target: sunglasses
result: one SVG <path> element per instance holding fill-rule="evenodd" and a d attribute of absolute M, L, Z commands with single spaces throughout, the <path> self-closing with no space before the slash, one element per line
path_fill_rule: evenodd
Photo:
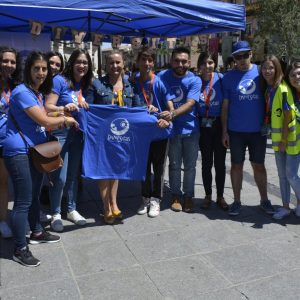
<path fill-rule="evenodd" d="M 248 59 L 250 57 L 250 53 L 243 53 L 245 54 L 235 55 L 234 54 L 234 59 L 237 60 Z"/>

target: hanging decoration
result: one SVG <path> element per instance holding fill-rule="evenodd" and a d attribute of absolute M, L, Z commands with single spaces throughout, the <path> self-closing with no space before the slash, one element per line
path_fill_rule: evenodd
<path fill-rule="evenodd" d="M 63 37 L 68 29 L 67 27 L 59 26 L 54 26 L 53 28 L 52 26 L 53 39 L 56 43 L 57 42 L 63 39 Z"/>
<path fill-rule="evenodd" d="M 137 50 L 141 48 L 142 43 L 142 39 L 139 37 L 133 37 L 132 39 L 131 37 L 131 42 L 132 48 L 133 50 Z"/>
<path fill-rule="evenodd" d="M 174 49 L 176 45 L 176 38 L 167 38 L 167 41 L 168 49 Z"/>
<path fill-rule="evenodd" d="M 30 20 L 30 29 L 31 27 L 30 33 L 31 33 L 33 37 L 37 37 L 41 32 L 43 28 L 44 24 L 44 23 L 38 21 Z"/>
<path fill-rule="evenodd" d="M 113 35 L 112 37 L 111 35 L 112 44 L 112 48 L 115 49 L 119 49 L 120 46 L 123 40 L 123 37 L 119 35 Z"/>
<path fill-rule="evenodd" d="M 74 39 L 75 44 L 80 45 L 82 42 L 86 34 L 86 32 L 77 30 L 76 29 L 72 29 L 73 41 Z"/>
<path fill-rule="evenodd" d="M 95 47 L 99 47 L 101 44 L 104 37 L 104 35 L 96 33 L 91 33 L 92 41 L 92 45 Z"/>
<path fill-rule="evenodd" d="M 191 36 L 187 36 L 186 38 L 185 36 L 184 42 L 184 46 L 187 47 L 191 47 L 192 45 L 192 37 Z"/>
<path fill-rule="evenodd" d="M 199 41 L 198 48 L 199 48 L 199 52 L 203 52 L 207 51 L 208 43 L 208 35 L 202 34 L 198 36 Z"/>
<path fill-rule="evenodd" d="M 153 49 L 154 49 L 158 48 L 159 38 L 153 37 L 155 38 L 151 38 L 150 40 L 150 44 L 149 47 Z"/>

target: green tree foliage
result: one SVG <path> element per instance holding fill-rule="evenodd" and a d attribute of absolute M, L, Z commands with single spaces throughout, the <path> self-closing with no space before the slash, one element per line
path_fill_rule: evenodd
<path fill-rule="evenodd" d="M 266 39 L 266 47 L 267 52 L 272 53 L 280 57 L 286 57 L 286 59 L 290 59 L 293 57 L 300 57 L 300 0 L 257 0 L 257 11 L 259 23 L 259 30 L 257 34 Z"/>

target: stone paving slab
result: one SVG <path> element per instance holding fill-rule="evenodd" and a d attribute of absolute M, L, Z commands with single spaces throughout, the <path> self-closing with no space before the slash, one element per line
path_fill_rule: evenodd
<path fill-rule="evenodd" d="M 209 210 L 200 209 L 204 194 L 201 176 L 201 158 L 198 159 L 195 193 L 195 214 L 177 213 L 170 210 L 170 196 L 167 179 L 168 175 L 166 169 L 164 197 L 161 207 L 161 215 L 157 218 L 135 215 L 141 201 L 139 182 L 121 182 L 118 196 L 120 207 L 123 211 L 124 219 L 113 226 L 104 225 L 102 218 L 102 206 L 96 184 L 90 181 L 85 181 L 79 197 L 78 210 L 88 219 L 87 226 L 79 227 L 64 219 L 65 230 L 61 235 L 61 243 L 31 246 L 31 250 L 41 261 L 39 268 L 26 268 L 12 261 L 13 241 L 0 239 L 0 300 L 13 299 L 161 299 L 167 300 L 176 299 L 230 300 L 249 299 L 299 299 L 300 249 L 300 219 L 293 215 L 284 220 L 276 221 L 259 209 L 259 197 L 250 163 L 246 160 L 242 196 L 243 208 L 240 216 L 231 217 L 213 203 Z M 276 206 L 281 205 L 280 193 L 274 155 L 271 149 L 267 149 L 266 158 L 269 197 Z M 229 173 L 230 157 L 228 152 L 227 159 L 227 175 L 225 185 L 225 198 L 230 204 L 233 200 Z M 212 193 L 215 195 L 215 185 Z"/>

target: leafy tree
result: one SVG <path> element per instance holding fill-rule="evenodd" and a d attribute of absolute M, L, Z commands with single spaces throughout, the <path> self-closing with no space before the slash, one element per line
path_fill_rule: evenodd
<path fill-rule="evenodd" d="M 299 0 L 258 0 L 256 4 L 256 12 L 258 17 L 259 31 L 256 33 L 266 39 L 266 50 L 268 53 L 272 53 L 287 60 L 289 60 L 294 57 L 300 57 L 300 5 Z"/>

